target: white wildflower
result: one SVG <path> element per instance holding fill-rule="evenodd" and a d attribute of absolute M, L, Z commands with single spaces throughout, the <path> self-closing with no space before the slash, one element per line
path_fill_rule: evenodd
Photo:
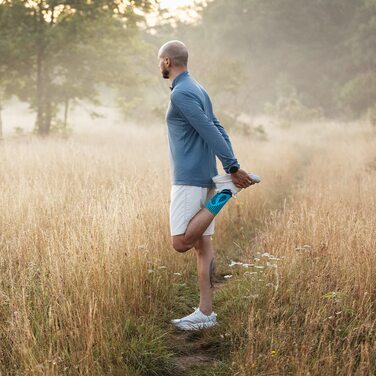
<path fill-rule="evenodd" d="M 236 265 L 243 265 L 243 263 L 241 262 L 236 262 L 232 260 L 231 261 L 229 265 L 231 267 L 235 266 Z"/>
<path fill-rule="evenodd" d="M 306 244 L 307 245 L 300 246 L 295 248 L 295 251 L 305 252 L 309 252 L 312 248 L 311 246 Z"/>
<path fill-rule="evenodd" d="M 277 268 L 277 264 L 273 264 L 269 262 L 267 262 L 267 266 Z"/>

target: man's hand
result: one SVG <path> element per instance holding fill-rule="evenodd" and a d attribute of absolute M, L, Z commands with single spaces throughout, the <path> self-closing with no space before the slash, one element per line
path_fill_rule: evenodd
<path fill-rule="evenodd" d="M 231 176 L 232 180 L 236 187 L 241 188 L 246 188 L 253 184 L 255 184 L 251 179 L 246 171 L 240 169 L 236 172 L 231 174 Z"/>

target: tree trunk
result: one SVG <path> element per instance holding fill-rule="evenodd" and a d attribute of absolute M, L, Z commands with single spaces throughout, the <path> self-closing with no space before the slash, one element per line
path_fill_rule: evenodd
<path fill-rule="evenodd" d="M 38 135 L 45 136 L 49 134 L 52 116 L 51 111 L 51 103 L 48 94 L 48 84 L 49 76 L 47 70 L 46 55 L 47 42 L 45 36 L 45 29 L 46 25 L 43 14 L 44 1 L 39 1 L 38 12 L 36 13 L 38 34 L 37 57 L 37 77 L 36 81 L 37 101 L 37 114 L 35 127 Z"/>
<path fill-rule="evenodd" d="M 40 45 L 38 45 L 37 62 L 37 77 L 36 81 L 37 91 L 37 115 L 35 127 L 38 134 L 42 136 L 45 132 L 45 113 L 44 106 L 45 108 L 44 97 L 44 93 L 43 70 L 43 56 L 42 49 Z"/>
<path fill-rule="evenodd" d="M 2 115 L 1 110 L 2 112 L 2 106 L 0 102 L 0 142 L 3 138 L 3 126 L 2 119 Z"/>
<path fill-rule="evenodd" d="M 45 132 L 44 134 L 48 135 L 50 132 L 52 118 L 51 105 L 51 100 L 49 99 L 49 95 L 47 89 L 46 91 L 46 95 L 44 99 L 45 101 L 45 121 L 44 126 Z"/>
<path fill-rule="evenodd" d="M 68 121 L 69 102 L 69 98 L 67 96 L 65 99 L 64 107 L 65 105 L 64 110 L 64 130 L 66 130 L 67 129 Z"/>

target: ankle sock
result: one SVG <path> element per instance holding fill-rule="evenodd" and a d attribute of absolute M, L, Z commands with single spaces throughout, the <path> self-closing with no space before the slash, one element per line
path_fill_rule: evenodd
<path fill-rule="evenodd" d="M 211 198 L 205 206 L 213 215 L 217 215 L 219 212 L 223 207 L 230 199 L 232 197 L 232 193 L 230 189 L 225 189 L 220 192 L 219 192 Z"/>
<path fill-rule="evenodd" d="M 213 312 L 213 310 L 209 315 L 205 315 L 207 314 L 203 313 L 203 310 L 202 312 L 200 308 L 199 311 L 200 311 L 202 315 L 208 316 L 211 316 Z"/>

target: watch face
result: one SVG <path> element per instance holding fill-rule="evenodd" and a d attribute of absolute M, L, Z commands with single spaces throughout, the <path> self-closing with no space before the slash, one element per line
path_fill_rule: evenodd
<path fill-rule="evenodd" d="M 229 169 L 230 173 L 234 173 L 234 172 L 238 171 L 238 167 L 234 166 L 233 166 Z"/>

